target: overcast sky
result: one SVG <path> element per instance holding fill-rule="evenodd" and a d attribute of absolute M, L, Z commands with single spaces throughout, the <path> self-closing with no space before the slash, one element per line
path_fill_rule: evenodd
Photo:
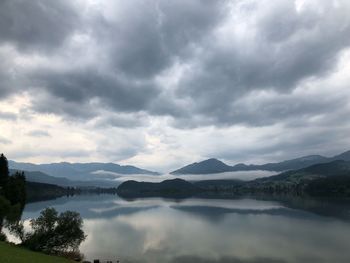
<path fill-rule="evenodd" d="M 39 163 L 67 161 L 87 162 L 91 161 L 112 162 L 135 165 L 153 170 L 168 171 L 189 163 L 212 157 L 218 158 L 230 164 L 241 162 L 256 163 L 281 160 L 311 154 L 333 155 L 350 149 L 350 0 L 239 0 L 235 1 L 177 0 L 112 1 L 104 0 L 63 0 L 57 1 L 35 0 L 0 0 L 0 152 L 4 152 L 9 159 Z"/>

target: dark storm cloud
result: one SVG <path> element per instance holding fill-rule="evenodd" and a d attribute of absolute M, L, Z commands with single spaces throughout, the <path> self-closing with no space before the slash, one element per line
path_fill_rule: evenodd
<path fill-rule="evenodd" d="M 53 113 L 74 119 L 90 119 L 99 117 L 101 109 L 119 113 L 137 114 L 142 113 L 151 116 L 171 116 L 177 129 L 210 125 L 219 126 L 243 125 L 260 126 L 289 121 L 297 116 L 305 119 L 319 114 L 318 109 L 337 108 L 344 104 L 345 97 L 332 99 L 322 98 L 307 100 L 293 95 L 293 91 L 305 80 L 323 77 L 334 71 L 340 55 L 350 45 L 350 23 L 348 19 L 349 4 L 345 1 L 338 1 L 338 6 L 331 1 L 321 1 L 315 6 L 306 4 L 300 10 L 296 10 L 294 1 L 279 1 L 272 4 L 268 1 L 252 1 L 248 3 L 240 1 L 131 1 L 105 2 L 104 8 L 86 7 L 86 2 L 60 1 L 1 1 L 0 16 L 0 43 L 13 46 L 19 54 L 31 52 L 52 61 L 52 66 L 47 64 L 34 66 L 27 70 L 24 66 L 17 68 L 9 55 L 5 66 L 0 65 L 1 97 L 21 91 L 32 93 L 33 111 Z M 159 81 L 159 77 L 177 64 L 184 70 L 172 86 L 166 82 Z M 264 90 L 282 95 L 256 101 L 250 106 L 244 99 L 247 95 Z M 102 125 L 109 121 L 111 126 L 137 127 L 139 121 L 105 117 Z M 86 42 L 73 41 L 74 36 L 81 36 Z M 294 104 L 294 99 L 299 99 L 298 104 Z M 15 75 L 11 70 L 15 66 Z"/>
<path fill-rule="evenodd" d="M 281 94 L 269 91 L 271 92 L 256 92 L 248 93 L 246 97 L 242 97 L 231 104 L 231 110 L 221 112 L 217 117 L 218 122 L 225 124 L 227 121 L 245 125 L 246 126 L 265 126 L 272 125 L 276 123 L 281 123 L 281 120 L 290 127 L 294 125 L 298 126 L 302 125 L 306 125 L 309 119 L 318 116 L 330 115 L 333 119 L 346 108 L 349 98 L 340 94 L 335 94 L 332 96 L 320 93 L 309 96 L 302 92 L 296 93 Z M 330 107 L 332 108 L 330 112 Z"/>
<path fill-rule="evenodd" d="M 80 121 L 93 118 L 97 115 L 97 110 L 88 102 L 82 102 L 79 106 L 76 101 L 67 101 L 63 98 L 56 97 L 44 91 L 36 90 L 33 92 L 34 96 L 32 100 L 33 104 L 28 114 L 23 116 L 31 118 L 33 116 L 32 112 L 47 113 L 52 114 L 56 114 L 70 120 Z"/>
<path fill-rule="evenodd" d="M 69 0 L 54 1 L 32 0 L 34 1 L 16 0 L 2 0 L 0 3 L 0 50 L 3 49 L 0 55 L 1 60 L 0 69 L 0 99 L 7 97 L 7 96 L 21 92 L 30 86 L 27 69 L 14 61 L 15 53 L 12 48 L 21 54 L 36 54 L 45 56 L 49 51 L 57 51 L 62 45 L 74 32 L 80 25 L 78 13 L 76 7 Z"/>
<path fill-rule="evenodd" d="M 224 7 L 221 3 L 213 1 L 201 0 L 189 1 L 182 0 L 178 1 L 140 1 L 130 2 L 128 1 L 118 2 L 118 7 L 115 16 L 112 20 L 105 17 L 100 18 L 94 25 L 95 34 L 106 44 L 110 57 L 110 65 L 112 70 L 122 73 L 129 77 L 144 79 L 145 78 L 152 78 L 165 69 L 172 63 L 174 59 L 190 55 L 191 49 L 191 44 L 195 44 L 207 34 L 217 23 L 221 21 Z"/>
<path fill-rule="evenodd" d="M 79 24 L 78 17 L 78 12 L 71 1 L 65 0 L 56 1 L 34 0 L 30 1 L 22 0 L 2 0 L 0 3 L 0 42 L 5 43 L 13 44 L 19 49 L 30 52 L 38 52 L 47 51 L 59 47 Z"/>
<path fill-rule="evenodd" d="M 96 116 L 100 107 L 109 109 L 113 111 L 130 112 L 136 112 L 147 108 L 149 103 L 157 96 L 158 91 L 158 87 L 154 86 L 147 82 L 138 83 L 132 80 L 121 80 L 116 75 L 109 73 L 100 73 L 90 69 L 85 70 L 61 73 L 55 72 L 40 72 L 33 76 L 37 81 L 38 90 L 48 93 L 46 96 L 40 96 L 34 99 L 35 109 L 40 112 L 45 112 L 56 113 L 66 115 L 71 115 L 75 118 L 90 118 Z"/>
<path fill-rule="evenodd" d="M 169 103 L 172 98 L 163 99 L 162 90 L 163 86 L 155 82 L 155 78 L 165 70 L 176 60 L 189 56 L 193 45 L 220 21 L 223 5 L 210 1 L 181 1 L 168 3 L 155 1 L 150 4 L 139 0 L 137 9 L 131 2 L 119 2 L 112 18 L 102 14 L 90 17 L 80 17 L 87 27 L 82 30 L 94 41 L 98 41 L 97 58 L 92 65 L 81 64 L 76 68 L 70 66 L 75 63 L 75 58 L 66 55 L 67 50 L 57 51 L 57 55 L 63 52 L 66 57 L 67 69 L 63 70 L 56 67 L 40 66 L 26 73 L 26 81 L 21 87 L 25 90 L 30 87 L 33 97 L 33 109 L 40 112 L 54 113 L 75 118 L 91 118 L 96 116 L 100 108 L 105 108 L 117 112 L 138 112 L 142 111 L 158 115 L 176 115 L 183 111 L 174 104 Z M 67 39 L 72 31 L 80 33 L 81 28 L 75 28 L 73 24 L 70 31 L 64 32 Z M 75 17 L 70 12 L 68 21 L 75 21 Z M 47 45 L 55 45 L 49 41 L 41 40 Z M 11 40 L 8 34 L 3 35 Z M 67 44 L 62 48 L 67 49 Z M 40 52 L 39 47 L 36 51 Z M 80 25 L 81 21 L 76 23 Z M 55 5 L 52 9 L 56 9 Z"/>
<path fill-rule="evenodd" d="M 189 71 L 186 77 L 180 83 L 177 95 L 191 97 L 193 101 L 194 112 L 202 116 L 214 124 L 226 124 L 230 125 L 236 123 L 237 119 L 246 119 L 245 114 L 235 117 L 237 110 L 233 104 L 239 101 L 243 95 L 253 90 L 273 89 L 278 92 L 287 93 L 293 90 L 302 81 L 308 78 L 324 76 L 331 72 L 336 64 L 341 51 L 349 47 L 350 41 L 350 24 L 346 14 L 350 6 L 343 1 L 344 9 L 333 7 L 331 2 L 323 2 L 319 5 L 324 8 L 324 12 L 320 13 L 310 8 L 301 13 L 296 12 L 293 1 L 282 1 L 266 11 L 258 5 L 248 11 L 242 18 L 251 19 L 249 16 L 256 18 L 246 33 L 249 37 L 247 42 L 242 42 L 239 37 L 226 36 L 230 38 L 229 44 L 222 45 L 216 41 L 207 40 L 203 44 L 205 48 L 193 70 Z M 280 111 L 271 111 L 268 119 L 284 120 L 278 116 Z M 318 108 L 318 103 L 309 105 L 311 112 Z M 271 101 L 272 104 L 277 103 L 276 108 L 278 108 L 279 101 Z M 257 126 L 265 119 L 258 119 Z M 287 109 L 293 115 L 293 109 Z M 287 104 L 286 108 L 292 106 L 292 104 Z M 260 114 L 258 109 L 255 113 Z"/>
<path fill-rule="evenodd" d="M 17 92 L 16 86 L 21 82 L 21 77 L 17 78 L 16 73 L 15 67 L 13 66 L 13 62 L 11 61 L 10 54 L 5 54 L 8 52 L 4 52 L 0 53 L 0 61 L 1 59 L 0 68 L 0 100 L 5 98 L 11 94 Z"/>

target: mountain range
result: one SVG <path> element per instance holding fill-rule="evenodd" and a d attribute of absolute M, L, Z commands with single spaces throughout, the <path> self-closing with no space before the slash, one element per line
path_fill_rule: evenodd
<path fill-rule="evenodd" d="M 80 180 L 81 181 L 75 180 L 71 180 L 65 177 L 56 177 L 48 175 L 42 172 L 36 171 L 24 171 L 27 182 L 40 183 L 55 185 L 63 187 L 69 187 L 90 188 L 99 187 L 103 188 L 107 188 L 114 187 L 120 184 L 118 182 L 111 180 L 104 179 L 96 180 L 84 180 L 86 181 Z M 21 170 L 10 169 L 10 174 L 13 174 L 17 171 L 23 171 Z"/>
<path fill-rule="evenodd" d="M 57 177 L 63 177 L 70 180 L 79 180 L 83 181 L 90 180 L 97 180 L 114 179 L 119 177 L 123 175 L 140 174 L 151 175 L 159 175 L 159 173 L 139 168 L 134 166 L 126 165 L 124 166 L 112 163 L 70 163 L 66 162 L 45 164 L 37 164 L 16 162 L 9 160 L 9 168 L 14 170 L 18 170 L 30 172 L 40 172 L 50 176 Z"/>
<path fill-rule="evenodd" d="M 281 162 L 261 164 L 261 165 L 240 163 L 232 166 L 228 165 L 221 161 L 214 158 L 209 159 L 199 162 L 193 163 L 171 172 L 171 174 L 175 175 L 190 174 L 208 174 L 228 172 L 241 171 L 249 171 L 260 170 L 280 172 L 284 171 L 300 169 L 316 164 L 329 162 L 337 160 L 350 161 L 350 150 L 340 154 L 332 157 L 326 157 L 319 155 L 311 155 L 289 160 L 286 160 Z"/>
<path fill-rule="evenodd" d="M 136 174 L 159 175 L 159 173 L 138 168 L 134 166 L 123 166 L 111 163 L 63 163 L 41 164 L 22 163 L 13 161 L 9 161 L 9 165 L 12 174 L 17 170 L 24 171 L 28 182 L 33 182 L 51 184 L 63 187 L 98 187 L 107 188 L 119 186 L 120 181 L 114 180 L 125 175 Z M 275 178 L 279 178 L 297 171 L 304 176 L 306 171 L 310 175 L 309 167 L 321 167 L 319 173 L 330 172 L 339 174 L 339 167 L 335 168 L 329 164 L 337 160 L 346 161 L 350 161 L 350 150 L 341 154 L 331 157 L 326 157 L 319 155 L 312 155 L 280 162 L 257 165 L 252 164 L 248 165 L 244 164 L 237 164 L 233 166 L 228 165 L 214 158 L 197 163 L 190 164 L 171 173 L 175 175 L 188 174 L 210 174 L 237 171 L 246 171 L 263 170 L 279 172 L 290 171 L 278 175 L 279 177 L 272 176 L 256 181 L 251 181 L 251 186 L 258 182 L 259 187 L 268 182 L 271 184 L 271 180 L 276 181 Z M 244 184 L 238 180 L 209 180 L 195 183 L 197 187 L 208 190 L 213 189 L 231 189 Z M 326 164 L 323 168 L 322 164 Z M 333 170 L 327 170 L 328 168 Z"/>
<path fill-rule="evenodd" d="M 211 180 L 187 182 L 187 181 L 180 179 L 169 180 L 158 183 L 147 183 L 143 182 L 127 181 L 121 184 L 117 189 L 117 193 L 122 196 L 128 197 L 151 196 L 187 195 L 187 196 L 208 194 L 220 195 L 263 194 L 283 194 L 321 196 L 350 197 L 350 161 L 335 160 L 330 162 L 315 164 L 305 168 L 284 172 L 274 176 L 261 178 L 250 181 L 230 180 Z"/>

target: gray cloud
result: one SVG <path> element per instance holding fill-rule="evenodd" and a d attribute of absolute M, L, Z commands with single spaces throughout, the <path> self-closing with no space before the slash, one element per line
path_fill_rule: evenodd
<path fill-rule="evenodd" d="M 90 118 L 95 116 L 99 108 L 108 108 L 113 111 L 130 112 L 137 112 L 146 109 L 151 102 L 157 95 L 158 91 L 158 87 L 153 86 L 147 82 L 139 84 L 132 80 L 120 80 L 116 75 L 108 74 L 100 74 L 91 70 L 83 71 L 63 73 L 47 72 L 40 72 L 33 76 L 37 81 L 36 86 L 43 90 L 43 94 L 48 93 L 44 96 L 42 95 L 34 99 L 35 110 L 41 112 L 48 112 L 74 116 L 72 117 Z M 58 105 L 55 107 L 52 105 Z"/>
<path fill-rule="evenodd" d="M 61 1 L 49 1 L 35 0 L 31 1 L 19 0 L 4 0 L 0 2 L 0 42 L 13 44 L 18 48 L 27 52 L 39 52 L 51 50 L 60 46 L 72 33 L 79 23 L 78 11 L 71 1 L 59 0 Z"/>
<path fill-rule="evenodd" d="M 247 119 L 246 114 L 239 114 L 236 109 L 240 103 L 240 98 L 253 90 L 273 89 L 278 92 L 291 92 L 301 80 L 329 73 L 337 63 L 339 53 L 350 45 L 350 24 L 347 19 L 348 4 L 342 2 L 342 8 L 336 7 L 331 3 L 320 3 L 320 11 L 307 6 L 298 13 L 293 2 L 285 1 L 278 2 L 273 9 L 266 7 L 266 3 L 255 2 L 251 5 L 233 2 L 231 10 L 227 2 L 196 1 L 158 2 L 146 3 L 138 2 L 139 8 L 135 8 L 135 3 L 121 2 L 111 4 L 109 13 L 100 13 L 87 17 L 83 15 L 78 16 L 76 11 L 77 5 L 64 1 L 53 4 L 34 1 L 31 5 L 23 1 L 7 2 L 3 3 L 7 13 L 29 10 L 25 18 L 36 37 L 25 39 L 28 29 L 22 24 L 2 28 L 3 41 L 25 44 L 45 56 L 38 45 L 43 44 L 57 48 L 63 43 L 56 40 L 69 38 L 73 32 L 87 36 L 98 45 L 94 51 L 95 63 L 83 64 L 78 67 L 70 67 L 75 58 L 67 57 L 67 69 L 38 67 L 28 72 L 26 86 L 38 88 L 49 94 L 43 99 L 35 99 L 35 110 L 84 118 L 92 118 L 98 114 L 95 107 L 105 107 L 117 112 L 147 112 L 151 115 L 169 115 L 174 117 L 177 127 L 186 127 L 216 124 L 233 125 Z M 175 92 L 166 92 L 166 83 L 155 82 L 155 79 L 178 62 L 182 65 L 189 64 L 188 68 L 175 87 Z M 279 111 L 272 110 L 265 124 L 283 120 L 285 115 L 274 115 Z M 245 21 L 246 31 L 237 33 L 236 17 Z M 264 120 L 255 116 L 249 119 L 249 125 L 262 125 Z M 54 26 L 52 16 L 65 17 L 65 23 Z M 188 101 L 187 108 L 175 102 L 182 99 Z M 291 114 L 295 114 L 292 109 L 287 109 Z M 47 32 L 55 32 L 52 37 Z M 57 53 L 66 54 L 66 50 Z M 63 49 L 70 48 L 64 44 Z M 317 104 L 309 106 L 318 108 Z"/>
<path fill-rule="evenodd" d="M 49 132 L 44 130 L 33 130 L 29 132 L 28 131 L 27 135 L 33 137 L 49 137 L 51 136 Z"/>
<path fill-rule="evenodd" d="M 91 153 L 90 152 L 85 150 L 69 149 L 59 150 L 50 148 L 50 149 L 45 148 L 43 149 L 36 149 L 29 147 L 26 148 L 19 151 L 7 151 L 7 155 L 12 159 L 31 158 L 35 157 L 39 157 L 70 158 L 79 158 L 84 157 L 88 158 L 89 157 Z"/>
<path fill-rule="evenodd" d="M 350 46 L 350 24 L 344 10 L 350 10 L 350 5 L 342 1 L 343 10 L 332 6 L 332 2 L 321 2 L 320 7 L 325 12 L 319 13 L 310 7 L 302 13 L 297 13 L 294 7 L 294 1 L 281 1 L 274 9 L 260 8 L 260 2 L 253 10 L 249 9 L 242 18 L 250 20 L 250 16 L 254 17 L 251 27 L 242 37 L 230 37 L 231 41 L 225 45 L 220 44 L 220 40 L 212 37 L 203 43 L 205 49 L 194 66 L 180 83 L 178 92 L 178 96 L 186 96 L 193 99 L 193 111 L 213 123 L 221 123 L 232 124 L 236 123 L 236 118 L 231 118 L 237 110 L 232 103 L 239 102 L 240 98 L 253 90 L 268 90 L 272 89 L 278 92 L 288 93 L 295 89 L 300 82 L 308 78 L 315 78 L 329 74 L 337 63 L 340 52 Z M 318 104 L 309 106 L 317 108 Z M 278 116 L 270 116 L 279 120 Z M 261 125 L 259 120 L 256 125 Z M 286 108 L 292 105 L 287 104 Z M 278 110 L 273 113 L 278 114 Z"/>
<path fill-rule="evenodd" d="M 3 144 L 8 145 L 6 144 L 11 144 L 11 141 L 5 138 L 0 136 L 0 144 Z"/>
<path fill-rule="evenodd" d="M 212 1 L 206 0 L 184 1 L 100 1 L 93 5 L 85 1 L 44 1 L 4 0 L 0 4 L 0 100 L 6 100 L 10 95 L 25 94 L 30 97 L 31 104 L 26 106 L 26 115 L 21 108 L 18 119 L 35 118 L 35 113 L 49 113 L 80 124 L 88 122 L 90 128 L 98 130 L 112 128 L 141 130 L 162 118 L 167 118 L 166 124 L 180 130 L 193 130 L 197 128 L 220 129 L 241 126 L 253 129 L 276 126 L 282 133 L 288 130 L 299 134 L 293 138 L 293 143 L 287 138 L 259 146 L 273 156 L 286 157 L 304 146 L 307 152 L 316 151 L 327 145 L 329 152 L 340 149 L 341 145 L 331 147 L 331 140 L 345 143 L 344 132 L 349 128 L 345 117 L 350 113 L 347 81 L 334 79 L 334 83 L 326 79 L 340 70 L 339 64 L 350 47 L 350 5 L 347 0 L 306 2 L 297 9 L 295 1 Z M 98 148 L 99 153 L 121 159 L 135 156 L 145 149 L 144 142 L 130 143 L 119 150 Z M 230 159 L 238 157 L 226 148 L 220 149 L 216 148 L 210 155 Z M 0 111 L 0 119 L 15 120 L 16 116 Z M 240 156 L 251 156 L 253 151 L 247 148 Z M 330 91 L 327 85 L 334 86 L 334 92 Z M 328 129 L 331 124 L 335 129 Z"/>
<path fill-rule="evenodd" d="M 146 2 L 142 1 L 130 2 L 120 1 L 113 6 L 116 10 L 114 18 L 102 17 L 93 27 L 97 35 L 104 41 L 110 56 L 109 57 L 111 69 L 118 73 L 122 73 L 129 77 L 140 78 L 140 79 L 151 78 L 165 69 L 177 58 L 182 58 L 190 55 L 192 44 L 196 44 L 212 28 L 222 19 L 224 5 L 217 2 L 204 0 L 187 1 L 182 0 L 178 1 L 156 1 Z"/>
<path fill-rule="evenodd" d="M 19 92 L 20 91 L 17 87 L 21 81 L 21 79 L 16 72 L 16 67 L 14 66 L 14 62 L 12 61 L 12 57 L 10 57 L 8 50 L 5 50 L 1 52 L 1 47 L 0 49 L 0 57 L 1 61 L 0 66 L 0 99 L 3 99 L 9 96 L 10 94 Z"/>
<path fill-rule="evenodd" d="M 3 111 L 0 111 L 0 119 L 11 120 L 15 120 L 17 119 L 17 115 L 15 113 Z"/>
<path fill-rule="evenodd" d="M 144 8 L 135 8 L 134 4 L 123 2 L 118 3 L 113 19 L 102 15 L 84 20 L 88 29 L 84 30 L 90 33 L 90 37 L 99 42 L 98 56 L 104 60 L 100 61 L 97 57 L 93 65 L 84 65 L 68 70 L 49 69 L 40 67 L 30 74 L 30 86 L 43 89 L 50 94 L 45 101 L 36 101 L 35 106 L 36 111 L 73 115 L 87 118 L 95 116 L 92 109 L 79 113 L 79 109 L 73 110 L 74 104 L 79 108 L 93 99 L 101 103 L 98 107 L 106 107 L 116 111 L 130 112 L 146 111 L 164 115 L 163 109 L 167 107 L 165 114 L 172 114 L 179 111 L 174 105 L 169 109 L 160 97 L 162 87 L 154 81 L 156 76 L 172 65 L 175 60 L 188 55 L 192 45 L 220 20 L 220 14 L 222 10 L 222 5 L 209 1 L 206 5 L 202 5 L 202 1 L 195 1 L 190 3 L 183 1 L 168 3 L 155 1 L 151 4 L 140 1 L 139 4 Z M 51 107 L 50 97 L 62 100 L 62 107 Z M 65 103 L 71 106 L 64 107 Z"/>
<path fill-rule="evenodd" d="M 148 121 L 148 115 L 138 114 L 134 114 L 122 115 L 120 114 L 116 115 L 112 115 L 99 117 L 94 122 L 94 127 L 97 128 L 113 127 L 128 128 L 135 128 L 139 127 L 146 126 Z"/>

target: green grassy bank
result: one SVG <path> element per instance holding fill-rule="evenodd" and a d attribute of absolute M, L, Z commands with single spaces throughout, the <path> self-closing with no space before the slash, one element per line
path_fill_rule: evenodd
<path fill-rule="evenodd" d="M 33 252 L 24 248 L 18 247 L 14 245 L 9 244 L 2 242 L 0 242 L 0 262 L 3 263 L 72 263 L 73 261 L 68 260 L 64 258 L 46 255 L 41 253 Z"/>

